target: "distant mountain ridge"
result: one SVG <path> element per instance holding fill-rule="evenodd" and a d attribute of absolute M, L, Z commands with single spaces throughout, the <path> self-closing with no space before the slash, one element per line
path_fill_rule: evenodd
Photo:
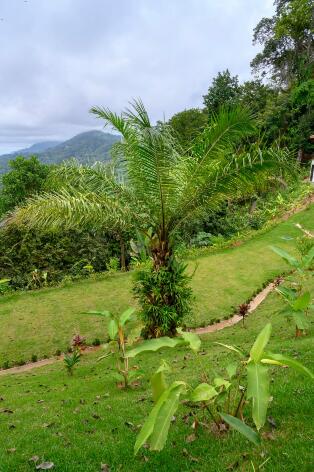
<path fill-rule="evenodd" d="M 12 153 L 0 156 L 0 175 L 9 170 L 9 161 L 14 159 L 18 156 L 23 156 L 36 155 L 41 162 L 49 164 L 58 164 L 67 159 L 74 158 L 84 164 L 91 164 L 97 161 L 106 161 L 110 160 L 110 150 L 113 144 L 121 139 L 119 136 L 97 130 L 93 130 L 78 134 L 72 138 L 63 142 L 55 141 L 51 141 L 36 143 L 28 148 L 19 150 Z"/>

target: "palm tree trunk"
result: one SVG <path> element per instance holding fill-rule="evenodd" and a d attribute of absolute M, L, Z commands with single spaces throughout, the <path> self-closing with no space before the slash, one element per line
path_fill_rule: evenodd
<path fill-rule="evenodd" d="M 169 263 L 169 259 L 170 259 L 172 255 L 172 251 L 167 240 L 160 240 L 157 245 L 151 249 L 153 261 L 153 264 L 154 270 L 158 270 L 163 267 L 167 267 Z"/>

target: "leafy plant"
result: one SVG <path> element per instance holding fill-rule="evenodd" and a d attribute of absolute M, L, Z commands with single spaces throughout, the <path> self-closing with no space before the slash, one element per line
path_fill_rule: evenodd
<path fill-rule="evenodd" d="M 120 262 L 118 257 L 110 257 L 109 261 L 107 265 L 108 270 L 115 272 L 119 270 Z"/>
<path fill-rule="evenodd" d="M 169 369 L 163 363 L 154 375 L 152 379 L 154 406 L 137 437 L 134 449 L 135 455 L 146 442 L 151 450 L 160 451 L 166 442 L 172 418 L 180 404 L 180 397 L 185 395 L 189 401 L 201 406 L 202 411 L 206 411 L 218 430 L 229 428 L 235 429 L 256 445 L 261 443 L 259 432 L 265 423 L 270 397 L 269 389 L 270 385 L 268 366 L 289 366 L 314 380 L 314 375 L 305 367 L 296 360 L 279 354 L 275 354 L 265 351 L 271 332 L 271 324 L 267 324 L 258 335 L 250 351 L 247 355 L 234 346 L 217 343 L 237 355 L 239 362 L 227 365 L 226 370 L 226 376 L 220 377 L 215 377 L 212 384 L 202 383 L 191 391 L 189 385 L 183 381 L 175 381 L 168 387 L 163 374 Z M 251 416 L 258 432 L 255 431 L 243 421 L 245 399 L 251 402 Z M 167 340 L 168 347 L 177 347 L 177 340 Z M 159 340 L 146 341 L 155 349 Z M 196 349 L 200 348 L 198 343 Z"/>
<path fill-rule="evenodd" d="M 127 335 L 125 329 L 126 325 L 131 321 L 135 311 L 135 308 L 129 308 L 121 314 L 117 316 L 108 311 L 89 311 L 88 314 L 100 316 L 108 319 L 108 333 L 110 341 L 104 347 L 107 352 L 97 360 L 102 360 L 112 354 L 116 354 L 117 360 L 117 377 L 120 382 L 122 387 L 125 388 L 129 387 L 131 380 L 138 376 L 136 369 L 129 368 L 129 360 L 126 355 Z"/>
<path fill-rule="evenodd" d="M 3 295 L 10 291 L 11 289 L 9 285 L 10 279 L 0 279 L 0 294 Z"/>
<path fill-rule="evenodd" d="M 314 309 L 314 306 L 311 301 L 311 296 L 309 291 L 305 292 L 301 294 L 298 294 L 297 290 L 286 287 L 280 286 L 276 288 L 277 293 L 279 293 L 285 301 L 287 306 L 279 312 L 292 318 L 296 326 L 296 337 L 299 337 L 308 327 L 307 314 L 308 316 L 309 311 Z"/>
<path fill-rule="evenodd" d="M 241 317 L 242 315 L 243 327 L 244 325 L 245 316 L 248 314 L 250 306 L 249 303 L 241 303 L 243 304 L 239 305 L 239 309 L 238 310 Z"/>
<path fill-rule="evenodd" d="M 149 267 L 138 270 L 135 274 L 135 282 L 133 291 L 142 308 L 141 317 L 145 325 L 141 335 L 145 338 L 158 337 L 164 335 L 174 335 L 176 331 L 177 326 L 181 324 L 184 318 L 187 318 L 192 312 L 191 307 L 192 291 L 189 285 L 190 277 L 185 272 L 186 268 L 186 264 L 179 262 L 173 257 L 168 262 L 168 267 L 161 267 L 158 271 L 154 271 Z"/>
<path fill-rule="evenodd" d="M 86 347 L 86 339 L 85 337 L 78 334 L 76 334 L 72 339 L 71 345 L 74 351 L 77 350 L 84 350 Z"/>
<path fill-rule="evenodd" d="M 270 246 L 271 249 L 289 264 L 291 268 L 297 272 L 300 276 L 304 276 L 306 271 L 311 267 L 312 262 L 314 259 L 314 246 L 311 247 L 309 251 L 304 255 L 298 258 L 295 257 L 283 249 L 279 247 L 275 246 Z"/>
<path fill-rule="evenodd" d="M 70 376 L 74 375 L 73 374 L 74 367 L 80 362 L 81 354 L 79 350 L 77 349 L 76 349 L 72 352 L 74 353 L 69 353 L 64 356 L 64 364 L 67 371 Z"/>

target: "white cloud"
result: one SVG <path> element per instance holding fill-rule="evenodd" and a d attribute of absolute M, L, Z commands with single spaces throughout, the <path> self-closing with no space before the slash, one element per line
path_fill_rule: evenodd
<path fill-rule="evenodd" d="M 272 0 L 120 0 L 111 1 L 107 0 L 2 0 L 0 7 L 0 44 L 5 46 L 0 49 L 1 72 L 0 77 L 0 153 L 45 139 L 64 139 L 84 130 L 97 128 L 100 124 L 87 112 L 92 105 L 106 105 L 118 111 L 133 97 L 141 97 L 152 115 L 153 119 L 168 118 L 174 113 L 185 108 L 202 105 L 202 96 L 206 91 L 213 76 L 227 67 L 243 80 L 250 76 L 249 62 L 256 53 L 252 45 L 252 30 L 261 17 L 272 14 Z"/>

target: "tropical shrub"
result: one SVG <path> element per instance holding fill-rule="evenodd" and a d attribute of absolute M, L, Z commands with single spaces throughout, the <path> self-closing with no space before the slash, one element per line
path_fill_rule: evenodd
<path fill-rule="evenodd" d="M 269 366 L 288 366 L 313 379 L 314 375 L 305 367 L 296 360 L 280 354 L 275 354 L 265 351 L 271 332 L 271 324 L 267 324 L 258 335 L 248 355 L 234 346 L 217 343 L 235 354 L 239 362 L 230 364 L 226 368 L 226 375 L 214 377 L 213 383 L 202 383 L 193 389 L 184 381 L 175 381 L 168 387 L 164 374 L 169 368 L 163 363 L 152 378 L 153 396 L 155 404 L 137 437 L 134 449 L 135 455 L 145 443 L 151 450 L 160 451 L 166 443 L 172 417 L 176 412 L 180 404 L 180 397 L 184 396 L 191 403 L 200 406 L 201 410 L 208 413 L 210 421 L 213 421 L 218 431 L 230 429 L 235 429 L 255 444 L 260 444 L 261 440 L 259 432 L 265 424 L 268 406 L 270 401 L 270 385 Z M 245 423 L 243 419 L 245 413 L 243 408 L 245 400 L 251 402 L 251 416 L 256 428 L 257 432 Z M 193 349 L 198 350 L 200 346 L 200 341 Z M 143 343 L 141 352 L 143 352 L 145 343 Z M 132 351 L 128 355 L 132 355 Z"/>
<path fill-rule="evenodd" d="M 177 327 L 192 313 L 192 291 L 189 285 L 190 277 L 185 273 L 186 265 L 173 257 L 168 263 L 168 267 L 161 267 L 157 272 L 150 267 L 138 270 L 135 274 L 135 283 L 133 291 L 141 307 L 141 311 L 140 316 L 143 321 L 145 326 L 142 332 L 143 338 L 156 337 L 167 335 L 174 335 Z"/>

